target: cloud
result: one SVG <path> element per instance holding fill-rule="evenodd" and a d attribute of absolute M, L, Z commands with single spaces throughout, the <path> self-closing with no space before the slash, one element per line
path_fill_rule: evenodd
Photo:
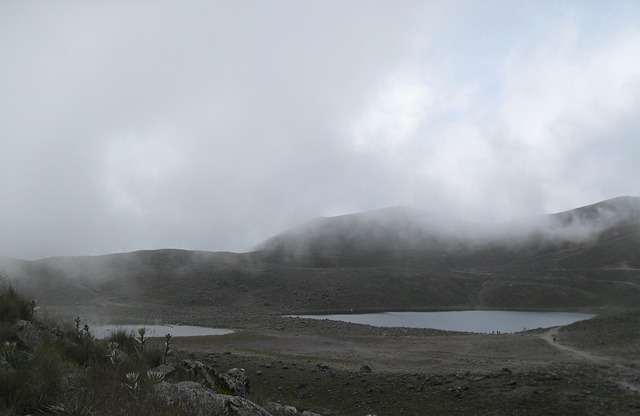
<path fill-rule="evenodd" d="M 406 2 L 400 7 L 385 2 L 355 3 L 333 2 L 218 3 L 198 2 L 82 2 L 29 3 L 9 1 L 0 5 L 0 91 L 0 190 L 4 207 L 0 222 L 0 254 L 30 258 L 66 254 L 92 254 L 162 247 L 241 251 L 286 228 L 320 215 L 332 215 L 396 205 L 409 205 L 454 214 L 466 219 L 505 219 L 567 209 L 622 194 L 640 194 L 637 179 L 638 129 L 640 27 L 633 17 L 640 11 L 634 2 L 545 4 L 501 2 Z"/>

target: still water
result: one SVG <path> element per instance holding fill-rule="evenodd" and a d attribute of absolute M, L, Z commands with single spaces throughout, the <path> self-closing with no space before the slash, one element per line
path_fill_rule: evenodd
<path fill-rule="evenodd" d="M 590 314 L 563 312 L 542 312 L 500 311 L 475 310 L 471 311 L 419 312 L 394 312 L 359 314 L 313 315 L 298 315 L 299 318 L 326 319 L 354 323 L 365 324 L 380 327 L 395 327 L 426 328 L 481 333 L 490 333 L 494 332 L 509 333 L 521 331 L 526 329 L 543 328 L 566 325 L 578 321 L 588 319 L 595 315 Z"/>
<path fill-rule="evenodd" d="M 210 335 L 223 335 L 233 333 L 233 330 L 221 328 L 211 328 L 194 326 L 180 325 L 147 325 L 143 324 L 121 325 L 89 325 L 89 331 L 95 338 L 102 339 L 107 338 L 112 334 L 120 330 L 138 336 L 138 329 L 145 327 L 145 337 L 164 337 L 168 334 L 179 337 L 203 336 Z"/>

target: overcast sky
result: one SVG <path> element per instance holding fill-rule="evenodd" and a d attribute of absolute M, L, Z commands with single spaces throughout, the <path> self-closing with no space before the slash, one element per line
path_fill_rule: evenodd
<path fill-rule="evenodd" d="M 621 195 L 640 195 L 640 1 L 452 1 L 17 1 L 5 0 L 0 3 L 0 255 L 31 259 L 59 255 L 85 255 L 169 247 L 208 250 L 247 251 L 266 238 L 309 219 L 399 205 L 449 213 L 466 220 L 497 221 L 565 210 Z"/>

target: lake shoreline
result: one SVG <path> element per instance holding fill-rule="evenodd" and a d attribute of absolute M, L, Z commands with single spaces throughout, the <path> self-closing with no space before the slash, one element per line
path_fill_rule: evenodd
<path fill-rule="evenodd" d="M 394 311 L 374 313 L 350 314 L 290 315 L 284 316 L 303 319 L 330 320 L 358 324 L 362 324 L 382 328 L 410 328 L 433 329 L 449 331 L 475 333 L 515 333 L 537 328 L 548 328 L 566 325 L 579 321 L 589 319 L 596 315 L 573 312 L 539 312 L 504 310 L 463 310 L 455 311 L 415 312 Z"/>

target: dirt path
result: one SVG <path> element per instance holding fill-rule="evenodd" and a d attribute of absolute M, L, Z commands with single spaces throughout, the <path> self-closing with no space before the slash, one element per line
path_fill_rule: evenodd
<path fill-rule="evenodd" d="M 640 371 L 630 366 L 626 362 L 610 357 L 598 356 L 571 346 L 558 342 L 558 328 L 553 328 L 548 331 L 541 334 L 541 338 L 545 340 L 550 345 L 575 357 L 585 360 L 599 367 L 608 377 L 622 388 L 631 390 L 636 392 L 640 392 Z"/>

